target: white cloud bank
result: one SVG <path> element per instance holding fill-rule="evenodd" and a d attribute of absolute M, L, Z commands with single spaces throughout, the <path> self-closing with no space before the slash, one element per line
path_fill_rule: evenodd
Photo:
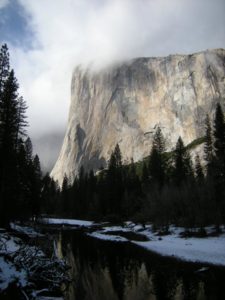
<path fill-rule="evenodd" d="M 26 50 L 10 46 L 12 59 L 21 88 L 21 92 L 29 106 L 29 112 L 30 132 L 32 136 L 39 135 L 64 127 L 66 122 L 70 97 L 70 83 L 72 71 L 76 64 L 85 63 L 93 61 L 98 65 L 104 65 L 111 62 L 139 56 L 160 56 L 175 53 L 189 53 L 210 48 L 225 47 L 225 0 L 107 0 L 17 0 L 25 8 L 27 24 L 34 34 L 32 38 L 32 49 Z M 0 5 L 6 1 L 0 0 Z"/>

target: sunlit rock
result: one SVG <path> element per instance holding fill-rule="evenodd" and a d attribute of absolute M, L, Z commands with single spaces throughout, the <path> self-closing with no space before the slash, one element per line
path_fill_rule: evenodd
<path fill-rule="evenodd" d="M 185 145 L 204 134 L 204 122 L 207 112 L 212 116 L 217 102 L 225 104 L 225 49 L 216 49 L 189 55 L 171 55 L 167 57 L 151 58 L 139 58 L 100 70 L 83 69 L 79 66 L 74 70 L 71 89 L 71 102 L 67 130 L 59 157 L 51 174 L 61 184 L 65 174 L 72 180 L 78 173 L 81 166 L 88 170 L 92 169 L 96 171 L 101 167 L 105 167 L 112 151 L 118 142 L 124 159 L 126 163 L 132 158 L 137 161 L 149 155 L 153 134 L 156 127 L 160 126 L 166 139 L 168 150 L 174 147 L 179 135 L 183 138 Z"/>

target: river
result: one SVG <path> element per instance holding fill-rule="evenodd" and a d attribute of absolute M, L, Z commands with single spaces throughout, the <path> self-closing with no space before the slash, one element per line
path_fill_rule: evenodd
<path fill-rule="evenodd" d="M 66 300 L 159 300 L 174 299 L 178 300 L 182 299 L 199 300 L 210 299 L 214 300 L 218 299 L 225 300 L 225 267 L 208 266 L 201 264 L 183 262 L 174 259 L 163 257 L 136 246 L 129 243 L 119 243 L 99 240 L 88 236 L 78 231 L 61 231 L 57 239 L 57 247 L 59 255 L 64 257 L 71 267 L 70 274 L 72 281 L 67 290 L 66 295 Z"/>

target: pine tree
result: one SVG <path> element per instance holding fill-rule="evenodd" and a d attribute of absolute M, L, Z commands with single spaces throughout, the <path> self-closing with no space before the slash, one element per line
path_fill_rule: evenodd
<path fill-rule="evenodd" d="M 204 156 L 206 163 L 207 172 L 207 176 L 208 176 L 212 175 L 213 161 L 214 158 L 213 153 L 213 149 L 212 132 L 211 124 L 210 120 L 209 115 L 206 116 L 205 125 L 205 137 L 204 152 L 205 156 Z"/>
<path fill-rule="evenodd" d="M 41 185 L 41 178 L 42 176 L 40 162 L 38 155 L 35 155 L 33 160 L 32 163 L 32 170 L 31 187 L 31 211 L 32 217 L 36 217 L 35 218 L 39 215 L 40 211 L 40 203 Z"/>
<path fill-rule="evenodd" d="M 19 141 L 18 147 L 17 162 L 18 178 L 19 180 L 17 190 L 17 200 L 15 204 L 17 212 L 17 217 L 21 219 L 25 219 L 29 217 L 31 212 L 30 203 L 30 199 L 31 195 L 30 188 L 30 182 L 31 176 L 30 167 L 30 163 L 28 164 L 25 146 L 24 142 L 21 138 Z"/>
<path fill-rule="evenodd" d="M 131 162 L 129 166 L 128 171 L 127 171 L 130 184 L 132 186 L 135 188 L 136 185 L 139 180 L 138 181 L 138 177 L 136 171 L 135 164 L 133 159 L 132 157 Z"/>
<path fill-rule="evenodd" d="M 31 164 L 30 163 L 32 162 L 33 158 L 33 148 L 32 143 L 30 138 L 29 137 L 25 140 L 24 147 L 25 145 L 26 159 L 27 163 Z"/>
<path fill-rule="evenodd" d="M 63 180 L 61 192 L 61 197 L 62 209 L 62 213 L 64 214 L 68 214 L 69 212 L 69 185 L 67 176 L 65 175 Z"/>
<path fill-rule="evenodd" d="M 0 136 L 0 140 L 1 150 L 10 154 L 16 149 L 16 144 L 18 136 L 18 99 L 18 84 L 13 71 L 11 71 L 9 76 L 5 84 L 4 91 L 3 89 L 1 100 L 1 113 Z"/>
<path fill-rule="evenodd" d="M 24 101 L 23 97 L 19 97 L 18 99 L 17 116 L 17 140 L 21 137 L 26 137 L 26 133 L 25 129 L 28 125 L 28 122 L 25 120 L 27 119 L 26 112 L 27 108 L 28 108 L 25 101 Z"/>
<path fill-rule="evenodd" d="M 92 193 L 96 191 L 97 178 L 96 177 L 94 174 L 93 170 L 90 170 L 89 174 L 88 175 L 88 184 L 90 191 L 90 193 Z"/>
<path fill-rule="evenodd" d="M 3 160 L 4 162 L 3 155 L 3 144 L 2 146 L 3 138 L 3 126 L 2 122 L 3 118 L 3 108 L 2 95 L 4 90 L 5 84 L 8 78 L 9 74 L 10 65 L 9 64 L 9 54 L 8 49 L 6 44 L 2 46 L 0 52 L 0 222 L 2 225 L 6 225 L 3 223 L 7 223 L 4 211 L 5 209 L 5 202 L 3 198 L 5 190 L 3 178 L 5 171 L 4 169 L 3 171 Z"/>
<path fill-rule="evenodd" d="M 33 159 L 33 157 L 31 140 L 28 137 L 25 142 L 20 138 L 19 142 L 17 158 L 18 183 L 17 192 L 17 199 L 20 199 L 15 204 L 17 207 L 17 219 L 25 219 L 31 216 L 35 218 L 39 214 L 40 210 L 40 205 L 41 183 L 41 170 L 40 165 L 39 158 L 36 154 Z"/>
<path fill-rule="evenodd" d="M 121 168 L 122 164 L 122 158 L 120 149 L 118 144 L 116 144 L 115 148 L 111 155 L 109 162 L 109 170 L 116 169 L 117 169 Z"/>
<path fill-rule="evenodd" d="M 215 164 L 214 169 L 214 176 L 215 200 L 217 211 L 216 223 L 217 221 L 217 230 L 219 230 L 219 226 L 225 219 L 225 191 L 224 187 L 225 181 L 225 124 L 223 111 L 220 105 L 221 104 L 217 104 L 214 123 L 214 133 L 213 131 L 214 139 Z"/>
<path fill-rule="evenodd" d="M 196 178 L 198 182 L 202 182 L 204 178 L 204 176 L 203 169 L 201 164 L 199 155 L 197 154 L 195 158 L 195 170 Z"/>
<path fill-rule="evenodd" d="M 95 216 L 98 212 L 97 211 L 99 208 L 99 204 L 96 198 L 97 182 L 97 178 L 94 174 L 93 170 L 90 170 L 87 177 L 86 197 L 86 208 L 87 214 L 91 216 Z"/>
<path fill-rule="evenodd" d="M 214 133 L 213 131 L 214 137 L 214 148 L 216 161 L 217 167 L 217 176 L 221 177 L 222 180 L 225 180 L 225 128 L 224 115 L 221 107 L 220 104 L 217 104 L 215 116 L 214 125 Z"/>
<path fill-rule="evenodd" d="M 41 212 L 47 214 L 56 214 L 57 210 L 60 206 L 59 199 L 59 189 L 57 184 L 54 180 L 54 179 L 50 177 L 48 173 L 42 178 L 41 185 L 42 186 L 41 191 L 41 201 L 40 199 L 41 207 Z"/>
<path fill-rule="evenodd" d="M 191 178 L 193 175 L 192 165 L 190 155 L 188 151 L 184 146 L 184 145 L 183 141 L 181 137 L 179 137 L 177 143 L 176 142 L 176 147 L 174 153 L 174 177 L 175 181 L 178 186 L 182 183 L 189 178 Z"/>
<path fill-rule="evenodd" d="M 8 48 L 6 44 L 3 44 L 0 51 L 0 102 L 1 100 L 1 96 L 4 89 L 5 83 L 9 75 L 10 68 L 9 59 L 9 53 Z"/>
<path fill-rule="evenodd" d="M 9 55 L 7 45 L 3 45 L 0 52 L 0 223 L 3 225 L 7 225 L 9 221 L 15 218 L 24 218 L 30 211 L 29 206 L 31 202 L 32 188 L 31 180 L 34 173 L 32 157 L 32 148 L 29 152 L 27 148 L 27 143 L 24 143 L 24 139 L 26 135 L 25 129 L 27 125 L 26 116 L 26 111 L 27 107 L 25 102 L 22 97 L 19 97 L 18 90 L 19 86 L 13 70 L 10 70 L 9 59 Z"/>
<path fill-rule="evenodd" d="M 162 154 L 165 152 L 165 140 L 160 127 L 158 126 L 154 135 L 153 140 L 153 145 L 161 155 Z"/>
<path fill-rule="evenodd" d="M 161 188 L 164 183 L 165 179 L 166 167 L 166 162 L 164 154 L 165 150 L 165 141 L 161 131 L 160 127 L 158 127 L 154 135 L 153 140 L 153 144 L 149 160 L 149 170 L 150 178 L 151 182 L 156 184 L 160 186 Z"/>
<path fill-rule="evenodd" d="M 122 165 L 122 157 L 120 149 L 118 143 L 111 155 L 109 162 L 109 164 L 106 181 L 107 181 L 108 191 L 108 212 L 111 213 L 119 214 L 121 210 L 121 205 L 123 190 L 123 186 Z"/>
<path fill-rule="evenodd" d="M 129 215 L 134 215 L 140 207 L 140 203 L 139 199 L 141 194 L 141 184 L 138 176 L 136 171 L 136 167 L 134 162 L 132 158 L 130 164 L 127 168 L 123 167 L 124 171 L 122 172 L 126 173 L 122 176 L 127 178 L 126 182 L 125 184 L 123 179 L 123 185 L 125 189 L 124 193 L 123 194 L 123 207 L 124 213 L 128 219 Z"/>
<path fill-rule="evenodd" d="M 4 223 L 7 223 L 10 218 L 14 218 L 15 212 L 12 210 L 16 207 L 13 204 L 16 200 L 17 189 L 19 185 L 18 171 L 17 166 L 17 159 L 18 137 L 18 125 L 17 121 L 18 95 L 17 91 L 18 89 L 18 85 L 13 71 L 11 71 L 8 78 L 5 83 L 4 88 L 1 95 L 1 112 L 0 135 L 0 187 L 1 209 L 4 213 Z"/>
<path fill-rule="evenodd" d="M 149 176 L 148 170 L 146 162 L 143 163 L 142 171 L 141 182 L 145 184 L 146 183 L 148 182 Z"/>
<path fill-rule="evenodd" d="M 163 181 L 163 177 L 161 165 L 161 157 L 156 147 L 153 145 L 150 155 L 149 160 L 149 167 L 150 181 L 156 183 L 162 182 Z"/>

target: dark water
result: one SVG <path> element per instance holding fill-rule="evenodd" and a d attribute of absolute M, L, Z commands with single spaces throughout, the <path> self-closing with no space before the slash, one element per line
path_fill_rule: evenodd
<path fill-rule="evenodd" d="M 78 232 L 70 231 L 66 231 L 60 234 L 58 245 L 59 250 L 67 260 L 72 267 L 70 273 L 73 280 L 67 292 L 67 299 L 72 300 L 149 300 L 158 299 L 162 300 L 171 299 L 196 299 L 200 300 L 207 299 L 218 299 L 225 300 L 225 268 L 214 267 L 210 266 L 208 270 L 203 272 L 197 271 L 204 266 L 200 264 L 185 263 L 176 260 L 162 257 L 128 243 L 116 243 L 105 241 L 97 240 Z"/>

